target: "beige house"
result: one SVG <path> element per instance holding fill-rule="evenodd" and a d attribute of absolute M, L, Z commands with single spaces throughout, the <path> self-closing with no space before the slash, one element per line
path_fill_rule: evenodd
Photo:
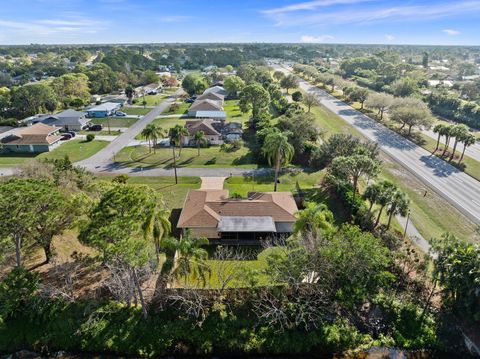
<path fill-rule="evenodd" d="M 203 131 L 208 144 L 213 145 L 219 145 L 223 144 L 222 134 L 216 130 L 213 126 L 214 120 L 210 119 L 205 119 L 201 120 L 187 121 L 186 127 L 190 135 L 183 138 L 183 145 L 194 145 L 194 137 L 197 132 Z"/>
<path fill-rule="evenodd" d="M 58 146 L 61 142 L 61 137 L 59 134 L 60 127 L 50 126 L 42 123 L 38 123 L 31 126 L 18 128 L 10 133 L 10 132 L 0 140 L 2 146 L 2 151 L 6 153 L 36 153 L 49 152 Z"/>
<path fill-rule="evenodd" d="M 257 244 L 263 240 L 272 240 L 282 237 L 288 237 L 293 231 L 293 226 L 296 220 L 295 214 L 298 210 L 295 200 L 290 192 L 250 192 L 247 199 L 229 198 L 228 190 L 191 190 L 187 196 L 176 228 L 183 230 L 191 229 L 193 237 L 207 237 L 212 243 L 235 244 Z"/>
<path fill-rule="evenodd" d="M 207 100 L 219 101 L 223 106 L 224 100 L 224 96 L 220 94 L 212 92 L 208 93 L 205 93 L 197 97 L 196 101 Z"/>

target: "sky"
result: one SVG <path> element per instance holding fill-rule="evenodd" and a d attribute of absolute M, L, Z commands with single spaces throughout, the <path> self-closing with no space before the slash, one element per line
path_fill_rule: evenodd
<path fill-rule="evenodd" d="M 397 0 L 391 1 L 369 0 L 147 0 L 0 0 L 0 44 L 24 44 L 37 43 L 48 44 L 101 43 L 250 42 L 330 43 L 458 45 L 480 45 L 480 0 Z"/>

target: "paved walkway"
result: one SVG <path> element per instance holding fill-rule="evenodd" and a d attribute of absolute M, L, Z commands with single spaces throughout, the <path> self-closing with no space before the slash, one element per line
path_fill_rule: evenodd
<path fill-rule="evenodd" d="M 224 182 L 227 177 L 201 177 L 201 185 L 200 189 L 209 189 L 214 190 L 223 189 Z"/>

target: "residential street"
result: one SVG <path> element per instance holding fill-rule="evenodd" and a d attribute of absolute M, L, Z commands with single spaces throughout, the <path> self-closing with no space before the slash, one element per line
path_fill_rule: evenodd
<path fill-rule="evenodd" d="M 100 168 L 108 168 L 111 164 L 113 157 L 123 148 L 129 145 L 142 130 L 165 110 L 169 107 L 174 100 L 175 95 L 179 95 L 184 91 L 180 89 L 175 92 L 174 95 L 170 96 L 135 123 L 119 136 L 110 143 L 104 148 L 91 157 L 85 160 L 76 163 L 76 165 L 84 167 L 89 170 L 96 172 Z"/>
<path fill-rule="evenodd" d="M 382 151 L 411 172 L 415 176 L 442 196 L 474 222 L 480 223 L 480 183 L 475 179 L 464 173 L 415 144 L 394 132 L 322 90 L 301 79 L 299 87 L 305 91 L 317 94 L 322 104 L 327 108 L 342 118 L 370 140 L 378 143 Z M 289 73 L 288 69 L 276 65 L 274 69 Z"/>

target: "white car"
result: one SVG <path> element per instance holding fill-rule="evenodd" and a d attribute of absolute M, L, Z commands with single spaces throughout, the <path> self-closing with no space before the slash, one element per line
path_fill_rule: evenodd
<path fill-rule="evenodd" d="M 121 116 L 122 117 L 128 115 L 124 112 L 118 111 L 114 114 L 117 116 Z"/>

